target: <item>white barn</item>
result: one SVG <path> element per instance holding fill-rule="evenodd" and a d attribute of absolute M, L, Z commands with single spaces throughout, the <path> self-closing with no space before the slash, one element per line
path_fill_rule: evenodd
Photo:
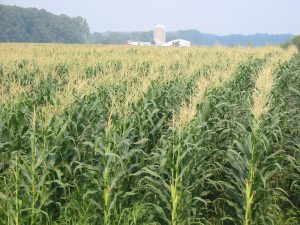
<path fill-rule="evenodd" d="M 191 47 L 191 42 L 183 39 L 177 39 L 170 41 L 162 45 L 165 46 L 169 46 L 184 47 Z"/>

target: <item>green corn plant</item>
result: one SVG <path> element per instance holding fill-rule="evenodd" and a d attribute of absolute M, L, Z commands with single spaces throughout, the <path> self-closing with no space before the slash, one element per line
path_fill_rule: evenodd
<path fill-rule="evenodd" d="M 206 146 L 211 151 L 216 149 L 214 160 L 218 159 L 219 168 L 213 177 L 215 179 L 220 182 L 214 187 L 216 196 L 214 204 L 219 215 L 214 223 L 217 223 L 218 219 L 222 221 L 225 220 L 239 220 L 243 221 L 243 216 L 242 205 L 238 205 L 243 202 L 242 190 L 239 194 L 236 190 L 242 189 L 243 182 L 241 181 L 242 175 L 238 175 L 238 171 L 244 168 L 243 158 L 238 154 L 228 148 L 232 143 L 232 140 L 238 137 L 239 134 L 244 132 L 244 126 L 240 123 L 244 123 L 245 110 L 247 110 L 248 105 L 245 100 L 251 94 L 246 91 L 255 85 L 251 81 L 251 77 L 260 70 L 262 60 L 250 59 L 250 61 L 244 65 L 241 65 L 234 79 L 227 84 L 223 89 L 215 90 L 216 92 L 213 98 L 209 98 L 208 105 L 216 105 L 205 114 L 209 116 L 206 125 L 204 133 L 205 140 L 202 146 Z M 227 174 L 232 174 L 226 180 Z M 230 171 L 235 168 L 236 172 Z M 234 92 L 238 92 L 240 94 L 234 94 Z M 235 212 L 230 210 L 235 208 Z M 228 156 L 228 162 L 226 159 Z M 227 157 L 222 156 L 223 154 Z"/>
<path fill-rule="evenodd" d="M 282 61 L 287 60 L 295 49 L 282 50 L 276 47 L 254 48 L 227 48 L 219 46 L 183 49 L 165 48 L 135 48 L 108 46 L 50 45 L 24 45 L 4 44 L 0 48 L 0 224 L 109 224 L 113 225 L 156 224 L 299 224 L 299 121 L 298 80 L 299 56 L 286 63 L 277 63 L 276 83 L 272 92 L 268 111 L 256 125 L 250 110 L 256 75 L 266 60 L 279 54 Z M 213 70 L 222 71 L 232 66 L 238 66 L 233 77 L 216 75 L 201 102 L 192 101 L 196 82 L 203 76 L 207 82 Z M 194 102 L 187 112 L 188 118 L 180 130 L 174 129 L 173 118 L 180 112 L 183 103 Z"/>
<path fill-rule="evenodd" d="M 19 225 L 19 216 L 20 212 L 19 205 L 19 172 L 20 174 L 19 167 L 19 160 L 17 155 L 16 154 L 15 163 L 16 163 L 15 165 L 16 167 L 14 171 L 13 170 L 14 175 L 15 187 L 14 185 L 15 191 L 15 216 L 14 221 L 16 225 Z"/>
<path fill-rule="evenodd" d="M 1 220 L 3 224 L 21 224 L 21 215 L 20 217 L 22 205 L 21 202 L 20 184 L 21 186 L 20 171 L 20 157 L 18 153 L 13 151 L 12 156 L 9 168 L 5 171 L 4 175 L 8 175 L 4 178 L 3 182 L 4 188 L 1 190 L 5 190 L 5 192 L 1 192 Z"/>
<path fill-rule="evenodd" d="M 282 172 L 276 177 L 277 185 L 285 191 L 289 200 L 294 204 L 286 204 L 287 201 L 282 200 L 278 203 L 281 208 L 288 208 L 283 211 L 284 215 L 277 219 L 283 224 L 295 224 L 299 223 L 299 198 L 297 197 L 299 170 L 299 162 L 298 158 L 299 150 L 299 129 L 295 128 L 295 124 L 298 124 L 299 118 L 299 103 L 297 100 L 300 94 L 296 91 L 299 86 L 299 82 L 297 78 L 299 71 L 295 69 L 299 63 L 299 57 L 294 57 L 291 61 L 282 63 L 276 73 L 276 76 L 278 81 L 273 91 L 272 106 L 270 116 L 273 126 L 279 130 L 274 146 L 275 149 L 279 149 L 284 152 L 284 156 L 279 163 L 282 168 Z"/>
<path fill-rule="evenodd" d="M 234 170 L 231 169 L 227 172 L 236 180 L 233 187 L 238 187 L 239 193 L 239 203 L 242 202 L 242 205 L 235 205 L 235 209 L 239 215 L 239 223 L 244 224 L 255 224 L 259 222 L 265 223 L 276 220 L 274 217 L 279 210 L 279 208 L 275 203 L 282 195 L 283 199 L 286 193 L 281 189 L 272 186 L 270 182 L 274 174 L 278 173 L 281 168 L 278 164 L 282 156 L 282 151 L 271 152 L 269 137 L 263 134 L 267 131 L 258 131 L 260 129 L 260 117 L 263 113 L 263 110 L 257 109 L 262 106 L 257 104 L 257 102 L 254 98 L 254 104 L 255 110 L 251 109 L 254 115 L 254 122 L 249 121 L 252 131 L 248 132 L 246 127 L 242 126 L 244 135 L 241 138 L 241 140 L 236 140 L 234 145 L 238 148 L 239 153 L 235 153 L 235 150 L 231 150 L 228 155 L 230 164 Z M 239 207 L 245 208 L 243 211 L 239 211 Z M 259 214 L 256 212 L 264 212 L 264 214 Z M 265 107 L 266 102 L 261 105 Z"/>
<path fill-rule="evenodd" d="M 140 182 L 149 189 L 155 190 L 155 194 L 159 195 L 162 201 L 167 209 L 166 212 L 162 213 L 162 207 L 156 203 L 155 206 L 165 221 L 171 224 L 175 224 L 190 223 L 193 219 L 184 218 L 183 214 L 178 213 L 184 211 L 185 213 L 188 209 L 190 202 L 185 202 L 191 195 L 188 190 L 183 184 L 185 184 L 184 178 L 189 173 L 194 164 L 199 167 L 199 173 L 205 171 L 205 169 L 201 170 L 201 166 L 205 167 L 205 163 L 199 165 L 191 160 L 193 153 L 190 152 L 180 134 L 179 135 L 174 133 L 171 137 L 162 143 L 164 143 L 160 148 L 160 154 L 153 154 L 153 159 L 150 161 L 158 162 L 162 162 L 157 165 L 151 165 L 142 169 L 141 173 L 147 174 L 147 176 Z M 190 200 L 196 202 L 202 201 L 200 197 L 195 197 Z M 169 177 L 170 181 L 166 182 L 163 177 Z M 164 190 L 160 190 L 159 186 L 164 187 Z M 202 178 L 208 180 L 209 176 Z M 168 220 L 168 215 L 170 212 L 170 217 Z M 208 174 L 210 170 L 211 169 L 207 169 Z M 205 160 L 205 157 L 201 158 Z M 164 139 L 167 138 L 163 136 Z"/>

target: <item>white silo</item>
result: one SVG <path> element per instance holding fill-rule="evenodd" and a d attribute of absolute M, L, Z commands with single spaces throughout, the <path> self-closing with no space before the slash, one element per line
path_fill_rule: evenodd
<path fill-rule="evenodd" d="M 166 40 L 165 27 L 166 26 L 162 25 L 158 24 L 160 25 L 156 25 L 154 29 L 154 34 L 153 39 L 155 43 L 155 44 L 160 45 L 164 44 Z"/>

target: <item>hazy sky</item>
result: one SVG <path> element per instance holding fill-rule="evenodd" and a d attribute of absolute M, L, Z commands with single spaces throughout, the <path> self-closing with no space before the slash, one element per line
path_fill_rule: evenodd
<path fill-rule="evenodd" d="M 285 33 L 300 34 L 300 0 L 185 0 L 181 1 L 177 0 L 106 0 L 108 1 L 100 0 L 0 0 L 0 3 L 28 7 L 43 8 L 55 14 L 66 14 L 70 16 L 81 16 L 87 19 L 92 31 L 137 31 L 152 30 L 154 25 L 158 23 L 165 25 L 167 30 L 191 29 L 197 29 L 202 32 L 220 34 L 224 34 L 239 33 L 243 34 L 266 33 Z"/>

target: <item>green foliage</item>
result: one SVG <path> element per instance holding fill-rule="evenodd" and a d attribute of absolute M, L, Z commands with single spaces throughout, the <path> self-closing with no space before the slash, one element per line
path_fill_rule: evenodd
<path fill-rule="evenodd" d="M 293 37 L 292 39 L 285 43 L 281 45 L 284 49 L 286 49 L 291 46 L 294 45 L 298 50 L 299 53 L 300 51 L 300 35 Z"/>
<path fill-rule="evenodd" d="M 44 10 L 40 10 L 33 8 L 29 8 L 27 9 L 15 6 L 10 6 L 0 5 L 0 42 L 24 42 L 47 43 L 87 43 L 90 34 L 89 27 L 85 19 L 79 17 L 71 18 L 65 15 L 60 15 L 58 16 L 50 13 Z"/>
<path fill-rule="evenodd" d="M 299 54 L 300 52 L 300 35 L 299 35 L 295 37 L 294 37 L 291 42 L 293 43 L 291 44 L 293 44 L 297 47 Z"/>
<path fill-rule="evenodd" d="M 91 62 L 84 57 L 84 62 L 71 60 L 45 61 L 51 72 L 42 71 L 34 60 L 20 59 L 12 62 L 11 68 L 1 64 L 0 84 L 16 82 L 21 88 L 30 85 L 30 89 L 9 102 L 1 102 L 0 113 L 0 224 L 41 224 L 158 225 L 225 224 L 247 225 L 263 224 L 292 225 L 300 224 L 300 163 L 299 159 L 300 133 L 300 94 L 300 59 L 298 55 L 290 61 L 278 64 L 275 72 L 276 82 L 271 94 L 270 111 L 263 117 L 261 128 L 252 130 L 251 99 L 255 86 L 255 77 L 265 65 L 266 61 L 272 54 L 259 58 L 250 55 L 240 64 L 227 82 L 206 92 L 204 100 L 198 105 L 196 115 L 181 132 L 172 125 L 173 114 L 179 111 L 181 106 L 189 102 L 192 91 L 200 77 L 209 78 L 213 65 L 198 66 L 195 62 L 198 56 L 197 50 L 181 49 L 173 60 L 159 65 L 154 56 L 168 50 L 125 49 L 123 59 L 118 53 L 112 57 L 113 48 L 104 50 L 110 59 L 100 58 Z M 159 73 L 158 78 L 150 81 L 148 89 L 134 102 L 126 103 L 126 95 L 137 92 L 139 77 L 142 81 Z M 113 82 L 101 84 L 92 91 L 75 80 L 76 75 L 84 77 L 81 82 L 113 77 Z M 45 109 L 50 106 L 60 109 L 68 95 L 77 97 L 59 113 L 55 112 L 45 119 Z M 78 95 L 71 84 L 87 89 L 87 95 Z M 169 80 L 162 80 L 166 73 L 171 73 Z M 82 67 L 79 73 L 76 65 L 80 62 Z M 140 76 L 130 81 L 132 74 Z M 154 54 L 146 59 L 145 54 Z M 170 53 L 175 54 L 175 50 L 171 48 Z M 121 79 L 125 72 L 128 77 Z M 59 94 L 64 96 L 57 101 Z M 33 83 L 38 77 L 40 82 Z M 213 56 L 220 57 L 220 52 Z"/>

